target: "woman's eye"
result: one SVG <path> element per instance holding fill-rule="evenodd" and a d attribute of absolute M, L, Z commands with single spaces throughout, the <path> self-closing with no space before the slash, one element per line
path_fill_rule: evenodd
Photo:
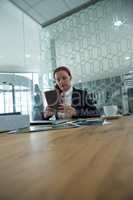
<path fill-rule="evenodd" d="M 67 77 L 63 77 L 60 79 L 55 80 L 58 82 L 60 82 L 62 80 L 67 80 Z"/>

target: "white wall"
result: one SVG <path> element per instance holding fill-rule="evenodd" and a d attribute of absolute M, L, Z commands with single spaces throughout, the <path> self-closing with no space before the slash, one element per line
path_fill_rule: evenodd
<path fill-rule="evenodd" d="M 10 2 L 7 0 L 0 0 L 0 72 L 39 72 L 40 70 L 40 32 L 41 28 L 39 24 L 38 24 L 20 10 Z"/>

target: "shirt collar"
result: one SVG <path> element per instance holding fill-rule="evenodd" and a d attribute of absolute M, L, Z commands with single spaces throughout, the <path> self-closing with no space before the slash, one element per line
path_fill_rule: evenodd
<path fill-rule="evenodd" d="M 73 91 L 72 85 L 69 89 L 69 91 L 68 89 L 65 93 L 64 91 L 64 96 L 68 96 L 72 94 L 72 89 Z"/>

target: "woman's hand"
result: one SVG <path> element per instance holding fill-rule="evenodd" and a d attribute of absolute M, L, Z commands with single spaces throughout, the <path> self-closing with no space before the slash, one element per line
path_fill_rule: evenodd
<path fill-rule="evenodd" d="M 62 113 L 64 113 L 65 117 L 65 118 L 69 118 L 73 117 L 77 115 L 76 112 L 75 108 L 71 107 L 73 106 L 68 105 L 60 104 L 58 108 L 58 111 Z"/>
<path fill-rule="evenodd" d="M 48 118 L 53 116 L 55 113 L 53 109 L 49 106 L 47 106 L 46 109 L 43 114 L 44 118 Z"/>

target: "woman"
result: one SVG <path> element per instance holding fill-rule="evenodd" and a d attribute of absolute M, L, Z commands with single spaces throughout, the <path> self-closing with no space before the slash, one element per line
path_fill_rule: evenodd
<path fill-rule="evenodd" d="M 89 98 L 86 91 L 75 89 L 71 84 L 72 76 L 70 71 L 67 67 L 63 66 L 60 67 L 55 69 L 54 73 L 53 74 L 56 84 L 56 87 L 60 93 L 60 94 L 63 98 L 63 103 L 60 104 L 58 108 L 58 111 L 56 112 L 49 106 L 47 106 L 45 111 L 44 114 L 44 119 L 47 119 L 53 116 L 54 114 L 56 117 L 56 119 L 70 118 L 85 117 L 96 117 L 100 116 L 100 114 L 97 110 L 97 109 Z"/>

